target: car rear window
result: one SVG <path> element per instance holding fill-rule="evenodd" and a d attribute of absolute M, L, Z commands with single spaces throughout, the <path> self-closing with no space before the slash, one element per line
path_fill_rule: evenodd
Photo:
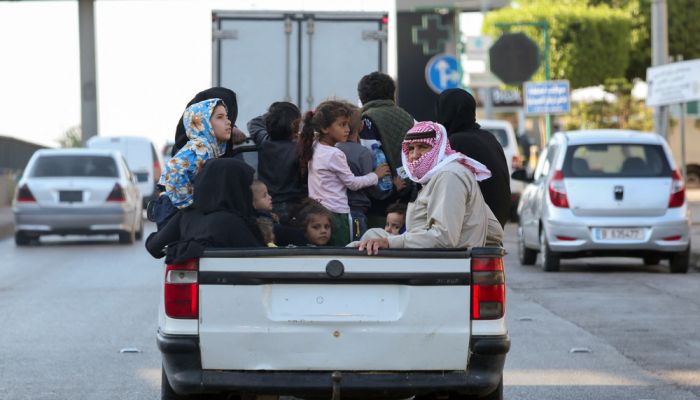
<path fill-rule="evenodd" d="M 504 148 L 508 146 L 508 137 L 507 133 L 505 129 L 494 128 L 482 127 L 482 129 L 484 129 L 490 132 L 495 136 L 497 140 L 501 145 Z"/>
<path fill-rule="evenodd" d="M 118 170 L 114 158 L 106 156 L 59 155 L 61 156 L 43 156 L 37 159 L 32 171 L 32 177 L 118 177 Z"/>
<path fill-rule="evenodd" d="M 568 147 L 563 169 L 564 175 L 569 177 L 662 177 L 671 175 L 671 170 L 662 147 L 658 145 L 636 144 L 595 144 L 575 145 Z"/>

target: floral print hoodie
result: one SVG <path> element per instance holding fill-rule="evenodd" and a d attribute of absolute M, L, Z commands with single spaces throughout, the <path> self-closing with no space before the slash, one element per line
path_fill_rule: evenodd
<path fill-rule="evenodd" d="M 183 117 L 183 124 L 189 141 L 168 162 L 163 173 L 160 178 L 159 184 L 165 186 L 165 193 L 175 207 L 182 209 L 191 205 L 193 201 L 193 184 L 197 174 L 208 159 L 219 157 L 225 153 L 226 143 L 218 141 L 215 136 L 210 121 L 214 109 L 218 103 L 224 104 L 219 98 L 212 98 L 189 106 L 185 111 Z"/>

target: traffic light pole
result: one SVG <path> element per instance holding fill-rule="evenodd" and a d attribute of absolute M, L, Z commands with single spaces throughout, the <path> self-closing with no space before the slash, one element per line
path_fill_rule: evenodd
<path fill-rule="evenodd" d="M 544 52 L 543 56 L 545 81 L 550 81 L 549 45 L 549 33 L 548 35 L 549 26 L 546 21 L 541 21 L 527 22 L 523 22 L 505 23 L 497 23 L 496 27 L 505 29 L 506 30 L 514 26 L 533 26 L 542 30 L 543 34 L 544 48 Z M 551 136 L 551 117 L 549 113 L 545 114 L 545 119 L 546 141 L 548 142 Z"/>

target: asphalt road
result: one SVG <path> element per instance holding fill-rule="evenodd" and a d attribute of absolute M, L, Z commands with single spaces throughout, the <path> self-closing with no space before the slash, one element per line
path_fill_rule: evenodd
<path fill-rule="evenodd" d="M 670 275 L 664 266 L 644 267 L 640 261 L 622 259 L 565 261 L 560 273 L 544 273 L 537 267 L 522 267 L 517 262 L 514 226 L 509 226 L 507 232 L 508 321 L 513 345 L 507 361 L 505 376 L 505 399 L 594 399 L 667 400 L 700 398 L 700 284 L 700 274 L 695 269 L 686 275 Z M 140 243 L 129 246 L 120 245 L 109 238 L 50 238 L 37 246 L 16 248 L 11 240 L 0 241 L 0 399 L 159 399 L 160 358 L 155 342 L 157 310 L 160 293 L 160 262 L 148 256 Z M 127 348 L 137 349 L 137 353 L 120 353 Z"/>

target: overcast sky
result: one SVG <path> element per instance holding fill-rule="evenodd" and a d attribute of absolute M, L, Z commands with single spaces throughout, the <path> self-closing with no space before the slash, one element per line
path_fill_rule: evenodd
<path fill-rule="evenodd" d="M 158 147 L 173 137 L 175 125 L 190 98 L 197 92 L 211 86 L 211 11 L 229 9 L 291 9 L 338 10 L 351 4 L 354 9 L 376 11 L 386 7 L 388 0 L 337 1 L 325 0 L 150 0 L 97 0 L 95 5 L 99 120 L 100 134 L 104 136 L 125 135 L 142 135 L 151 138 Z M 69 128 L 80 124 L 80 82 L 77 1 L 25 1 L 21 2 L 0 2 L 0 107 L 0 135 L 17 137 L 34 142 L 51 145 Z"/>

